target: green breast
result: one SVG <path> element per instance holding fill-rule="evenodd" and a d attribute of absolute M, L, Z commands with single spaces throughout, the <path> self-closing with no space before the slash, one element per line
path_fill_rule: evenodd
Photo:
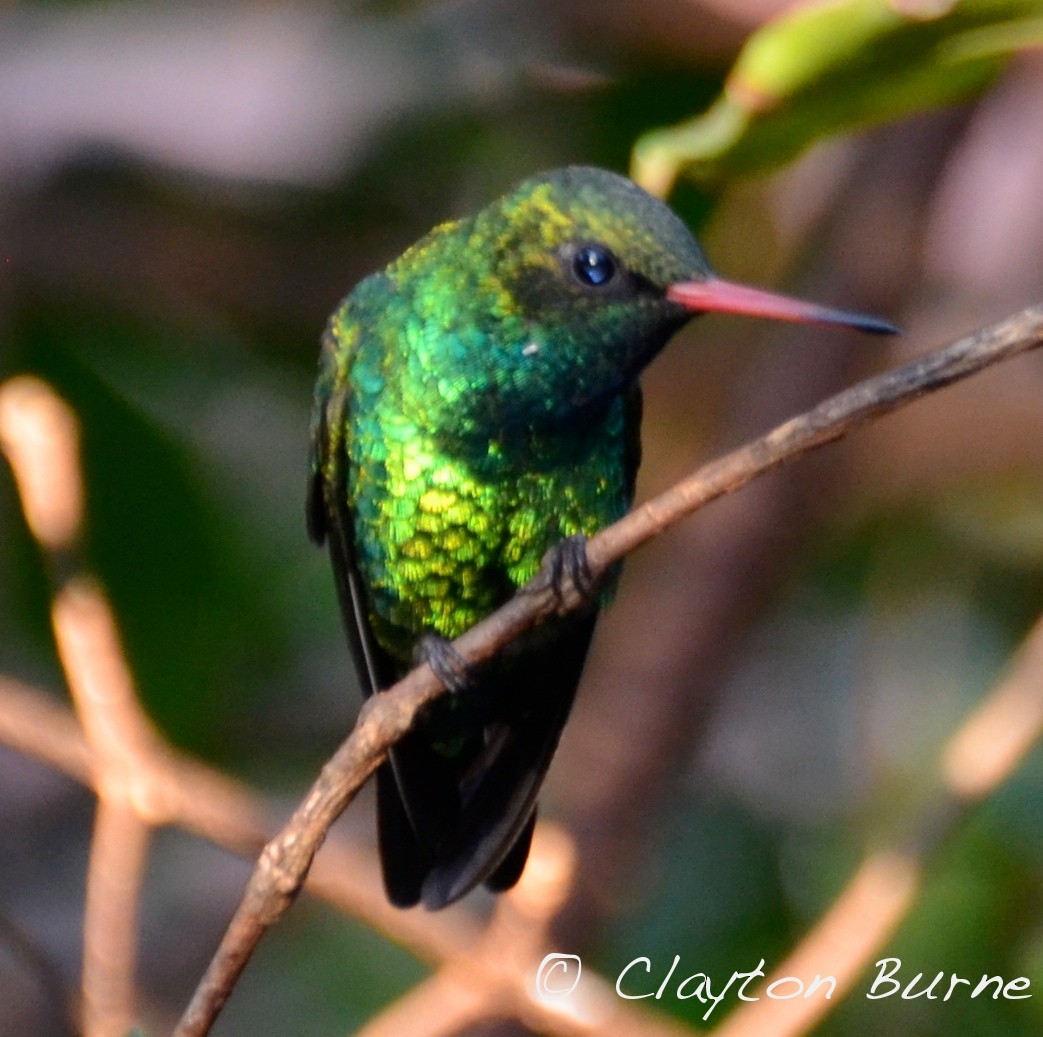
<path fill-rule="evenodd" d="M 347 443 L 350 465 L 348 491 L 354 522 L 358 565 L 370 597 L 371 621 L 377 641 L 397 658 L 408 658 L 418 637 L 427 631 L 454 638 L 494 609 L 537 572 L 545 550 L 564 537 L 580 532 L 590 535 L 622 515 L 626 509 L 622 444 L 606 440 L 585 451 L 562 451 L 561 464 L 524 472 L 513 462 L 497 456 L 497 443 L 490 441 L 485 462 L 449 454 L 430 436 L 398 415 L 359 420 Z"/>
<path fill-rule="evenodd" d="M 562 538 L 577 533 L 591 534 L 621 516 L 629 505 L 624 401 L 615 401 L 593 421 L 579 427 L 506 438 L 501 429 L 467 430 L 425 427 L 415 416 L 429 413 L 418 387 L 396 355 L 394 345 L 355 333 L 343 315 L 331 329 L 342 344 L 355 343 L 343 371 L 349 385 L 342 445 L 348 460 L 347 496 L 355 537 L 355 560 L 369 597 L 369 619 L 376 640 L 398 660 L 410 661 L 416 640 L 426 632 L 453 638 L 495 609 L 536 572 L 547 549 Z"/>

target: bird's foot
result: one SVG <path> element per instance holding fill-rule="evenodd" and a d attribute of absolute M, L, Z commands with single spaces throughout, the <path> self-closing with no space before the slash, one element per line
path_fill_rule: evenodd
<path fill-rule="evenodd" d="M 596 583 L 588 561 L 586 547 L 589 538 L 582 534 L 575 534 L 564 539 L 553 546 L 544 558 L 544 563 L 550 566 L 549 578 L 550 586 L 560 608 L 565 609 L 577 605 L 591 602 L 596 590 Z"/>
<path fill-rule="evenodd" d="M 419 641 L 415 654 L 418 663 L 427 662 L 435 674 L 451 693 L 458 693 L 464 691 L 470 683 L 470 667 L 466 660 L 454 649 L 450 641 L 438 634 L 427 634 Z"/>

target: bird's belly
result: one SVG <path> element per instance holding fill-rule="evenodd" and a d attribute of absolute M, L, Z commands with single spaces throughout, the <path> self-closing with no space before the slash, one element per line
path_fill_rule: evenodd
<path fill-rule="evenodd" d="M 562 538 L 579 532 L 590 535 L 619 516 L 626 507 L 621 480 L 594 480 L 585 492 L 543 472 L 538 478 L 526 474 L 503 485 L 492 485 L 449 463 L 431 467 L 421 478 L 389 480 L 389 490 L 355 509 L 357 550 L 364 583 L 369 589 L 372 630 L 381 646 L 407 665 L 418 638 L 431 633 L 453 639 L 498 607 L 535 574 L 546 551 Z"/>
<path fill-rule="evenodd" d="M 408 660 L 415 642 L 427 632 L 455 638 L 511 593 L 496 577 L 495 552 L 498 524 L 489 512 L 448 504 L 445 508 L 431 509 L 418 499 L 397 501 L 393 516 L 381 523 L 381 530 L 368 530 L 368 549 L 364 550 L 364 581 L 369 588 L 372 628 L 381 645 L 399 659 Z M 449 502 L 453 495 L 441 493 L 438 497 Z"/>

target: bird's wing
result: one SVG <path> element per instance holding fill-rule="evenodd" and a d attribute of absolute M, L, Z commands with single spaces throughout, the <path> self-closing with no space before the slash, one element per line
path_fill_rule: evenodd
<path fill-rule="evenodd" d="M 337 590 L 349 642 L 364 695 L 369 696 L 392 682 L 395 677 L 391 661 L 375 642 L 369 623 L 358 570 L 354 560 L 352 523 L 348 503 L 346 450 L 344 440 L 348 411 L 350 357 L 361 334 L 356 326 L 349 329 L 350 341 L 339 343 L 330 327 L 323 336 L 311 425 L 311 466 L 306 505 L 309 536 L 317 544 L 328 543 Z"/>
<path fill-rule="evenodd" d="M 373 636 L 360 575 L 354 557 L 354 534 L 348 495 L 348 461 L 344 438 L 349 418 L 351 354 L 359 347 L 362 333 L 358 326 L 342 320 L 338 323 L 342 334 L 339 342 L 331 327 L 324 334 L 314 401 L 311 432 L 311 470 L 306 502 L 308 531 L 315 544 L 328 544 L 344 624 L 363 694 L 367 697 L 392 684 L 400 675 L 400 668 Z M 430 867 L 430 852 L 419 834 L 427 827 L 444 828 L 452 823 L 458 809 L 454 770 L 414 733 L 410 733 L 393 748 L 386 763 L 377 770 L 378 835 L 385 885 L 391 902 L 407 907 L 418 902 L 422 883 Z"/>

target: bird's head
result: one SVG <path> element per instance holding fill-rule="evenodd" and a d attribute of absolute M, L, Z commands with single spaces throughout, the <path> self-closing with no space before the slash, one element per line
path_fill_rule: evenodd
<path fill-rule="evenodd" d="M 520 422 L 532 426 L 568 420 L 624 390 L 681 326 L 700 312 L 723 311 L 787 320 L 844 325 L 876 333 L 895 330 L 884 322 L 723 281 L 714 275 L 694 237 L 674 212 L 626 178 L 597 168 L 570 167 L 537 174 L 471 218 L 438 230 L 402 258 L 415 264 L 430 261 L 442 282 L 434 315 L 453 345 L 446 352 L 441 382 L 478 421 Z"/>

